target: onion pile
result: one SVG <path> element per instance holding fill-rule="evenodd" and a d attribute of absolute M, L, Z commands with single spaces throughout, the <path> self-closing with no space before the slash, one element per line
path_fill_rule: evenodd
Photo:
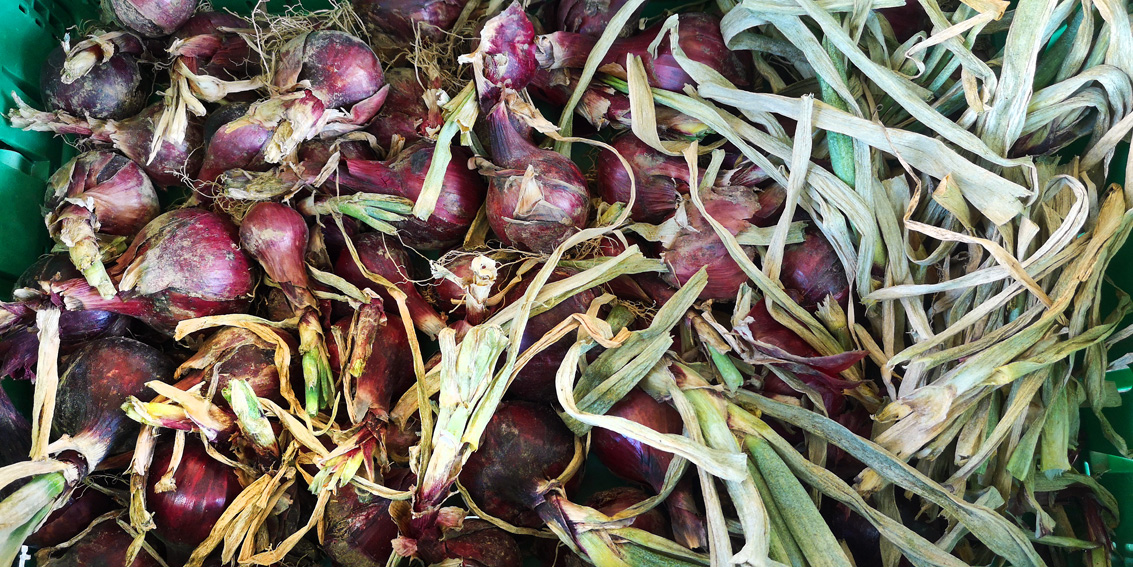
<path fill-rule="evenodd" d="M 96 26 L 50 4 L 52 29 L 76 30 L 42 54 L 39 92 L 12 93 L 8 125 L 30 133 L 2 146 L 56 171 L 44 184 L 42 221 L 53 247 L 31 266 L 0 265 L 13 288 L 0 309 L 0 565 L 15 564 L 28 544 L 41 565 L 166 567 L 459 565 L 468 567 L 597 566 L 1107 565 L 1131 547 L 1115 537 L 1121 492 L 1107 480 L 1127 452 L 1106 371 L 1124 368 L 1129 300 L 1099 301 L 1124 283 L 1109 267 L 1133 229 L 1133 199 L 1117 173 L 1133 116 L 1129 24 L 1115 2 L 1019 3 L 1008 18 L 1000 5 L 720 2 L 681 6 L 623 0 L 472 2 L 465 0 L 332 0 L 319 11 L 262 2 L 239 13 L 198 0 L 103 0 Z"/>

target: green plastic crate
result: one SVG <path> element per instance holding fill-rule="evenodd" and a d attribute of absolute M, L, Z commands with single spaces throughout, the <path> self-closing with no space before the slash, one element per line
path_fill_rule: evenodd
<path fill-rule="evenodd" d="M 42 220 L 41 208 L 47 177 L 77 152 L 62 139 L 48 133 L 26 132 L 11 128 L 5 119 L 0 119 L 0 201 L 6 205 L 0 219 L 0 297 L 8 298 L 15 280 L 23 270 L 48 248 L 50 241 Z M 99 18 L 99 0 L 0 0 L 0 21 L 4 22 L 3 45 L 8 49 L 0 59 L 0 113 L 6 114 L 14 105 L 11 93 L 15 93 L 38 109 L 40 68 L 46 53 L 55 48 L 70 26 Z M 1133 567 L 1133 461 L 1114 455 L 1115 449 L 1105 442 L 1092 418 L 1084 414 L 1086 468 L 1095 472 L 1105 470 L 1100 480 L 1119 500 L 1123 521 L 1117 532 L 1118 551 L 1127 566 Z M 1133 371 L 1120 371 L 1111 376 L 1122 392 L 1123 407 L 1108 410 L 1106 414 L 1120 433 L 1133 444 Z M 1114 262 L 1110 277 L 1123 288 L 1133 288 L 1133 274 L 1119 268 L 1133 263 L 1133 247 L 1127 247 Z M 277 13 L 293 8 L 311 10 L 329 7 L 327 0 L 270 0 L 265 3 L 267 11 Z M 210 0 L 215 9 L 247 14 L 256 6 L 258 0 Z M 1128 145 L 1124 145 L 1114 159 L 1110 182 L 1123 182 Z M 25 384 L 12 384 L 6 380 L 4 386 L 18 403 L 23 401 L 30 405 L 30 388 Z M 605 488 L 611 483 L 595 482 L 595 477 L 607 477 L 606 471 L 592 471 L 588 476 L 593 490 Z M 1117 347 L 1120 354 L 1133 350 L 1132 339 Z"/>

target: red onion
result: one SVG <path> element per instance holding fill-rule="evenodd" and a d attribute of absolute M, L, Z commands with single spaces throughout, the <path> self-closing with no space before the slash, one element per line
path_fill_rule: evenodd
<path fill-rule="evenodd" d="M 224 81 L 250 79 L 262 71 L 259 59 L 245 39 L 239 34 L 229 30 L 249 29 L 251 24 L 242 18 L 226 12 L 210 11 L 196 14 L 187 20 L 173 36 L 175 42 L 170 52 L 194 74 L 205 75 Z M 197 88 L 203 88 L 204 84 L 197 84 Z"/>
<path fill-rule="evenodd" d="M 13 127 L 29 130 L 54 132 L 58 134 L 74 134 L 88 137 L 91 141 L 111 144 L 124 155 L 139 164 L 157 187 L 167 187 L 181 184 L 182 176 L 192 178 L 200 168 L 203 157 L 198 150 L 202 144 L 202 129 L 200 120 L 190 120 L 184 138 L 180 143 L 162 142 L 151 160 L 151 150 L 157 122 L 164 112 L 164 105 L 160 103 L 149 106 L 137 115 L 120 121 L 112 120 L 82 120 L 64 113 L 48 113 L 36 111 L 18 99 L 17 107 L 9 112 L 9 120 Z"/>
<path fill-rule="evenodd" d="M 124 563 L 128 549 L 133 541 L 133 537 L 125 531 L 113 520 L 107 520 L 99 523 L 76 544 L 53 554 L 39 564 L 43 567 L 121 567 Z M 161 567 L 160 563 L 143 548 L 129 567 Z"/>
<path fill-rule="evenodd" d="M 114 271 L 121 274 L 118 286 L 120 291 L 116 298 L 103 299 L 83 280 L 71 280 L 52 285 L 52 290 L 61 295 L 68 310 L 102 310 L 136 317 L 162 333 L 172 334 L 179 321 L 210 315 L 241 312 L 248 306 L 254 286 L 252 270 L 247 258 L 237 245 L 237 229 L 224 217 L 199 209 L 179 209 L 162 214 L 146 226 L 118 262 Z"/>
<path fill-rule="evenodd" d="M 144 51 L 141 41 L 132 34 L 117 32 L 82 41 L 66 50 L 67 44 L 50 51 L 41 71 L 40 85 L 46 107 L 52 111 L 61 111 L 75 116 L 99 119 L 123 119 L 137 114 L 143 107 L 148 94 L 144 89 L 142 74 L 136 58 Z"/>
<path fill-rule="evenodd" d="M 578 33 L 585 36 L 598 37 L 602 35 L 609 26 L 614 15 L 626 4 L 627 0 L 558 0 L 555 15 L 555 23 L 560 31 Z M 620 35 L 625 35 L 636 22 L 637 16 L 646 7 L 643 2 L 630 18 Z"/>
<path fill-rule="evenodd" d="M 509 120 L 506 103 L 499 103 L 486 118 L 491 129 L 490 144 L 495 165 L 504 168 L 490 173 L 491 179 L 486 201 L 488 221 L 494 233 L 506 245 L 545 254 L 549 253 L 572 234 L 586 225 L 590 209 L 586 179 L 571 159 L 556 152 L 538 148 L 513 128 Z"/>
<path fill-rule="evenodd" d="M 538 402 L 554 402 L 557 398 L 555 391 L 555 376 L 562 360 L 574 340 L 569 334 L 539 353 L 526 364 L 513 381 L 507 392 L 507 397 Z M 596 289 L 588 289 L 575 294 L 552 308 L 529 319 L 523 333 L 520 348 L 526 349 L 539 340 L 552 329 L 568 317 L 576 313 L 584 313 L 598 296 Z M 509 304 L 518 301 L 527 290 L 534 276 L 534 271 L 505 295 L 505 303 Z M 573 275 L 571 271 L 555 268 L 547 282 L 552 283 Z"/>
<path fill-rule="evenodd" d="M 24 544 L 34 547 L 53 547 L 70 540 L 86 529 L 95 518 L 118 507 L 117 503 L 102 491 L 88 486 L 79 486 L 67 502 L 50 514 L 44 524 L 25 540 Z"/>
<path fill-rule="evenodd" d="M 834 249 L 818 229 L 811 227 L 804 231 L 804 242 L 788 245 L 784 249 L 780 280 L 788 291 L 804 309 L 812 312 L 829 296 L 836 302 L 844 305 L 849 293 L 849 284 L 843 265 Z"/>
<path fill-rule="evenodd" d="M 658 305 L 664 304 L 676 291 L 662 279 L 661 274 L 648 272 L 639 274 L 619 276 L 602 287 L 620 298 Z M 619 238 L 608 236 L 599 240 L 599 245 L 594 257 L 615 257 L 624 252 L 627 248 L 626 244 Z M 653 256 L 652 249 L 657 248 L 654 244 L 629 234 L 625 236 L 628 243 L 638 245 L 647 256 Z"/>
<path fill-rule="evenodd" d="M 463 253 L 454 257 L 440 258 L 440 266 L 458 279 L 460 283 L 448 277 L 438 277 L 433 280 L 434 303 L 440 311 L 449 313 L 456 319 L 463 319 L 473 325 L 483 322 L 494 312 L 499 304 L 487 304 L 487 300 L 499 294 L 510 279 L 510 270 L 483 256 L 472 253 Z"/>
<path fill-rule="evenodd" d="M 629 129 L 633 125 L 629 97 L 611 87 L 598 83 L 590 83 L 576 107 L 576 113 L 586 119 L 591 125 L 600 130 L 609 126 L 619 130 Z M 540 69 L 527 90 L 537 98 L 561 106 L 565 105 L 577 86 L 577 70 L 571 69 L 550 70 Z M 660 105 L 655 108 L 655 117 L 659 131 L 663 136 L 696 139 L 702 138 L 709 130 L 702 122 L 670 108 Z"/>
<path fill-rule="evenodd" d="M 188 20 L 196 10 L 199 0 L 108 0 L 110 6 L 116 19 L 125 27 L 146 37 L 155 38 L 172 34 Z"/>
<path fill-rule="evenodd" d="M 927 14 L 919 3 L 906 1 L 903 5 L 886 8 L 876 9 L 877 16 L 883 16 L 893 30 L 895 39 L 900 43 L 904 43 L 918 32 L 931 29 L 931 23 Z"/>
<path fill-rule="evenodd" d="M 674 455 L 605 429 L 593 428 L 591 435 L 591 448 L 595 455 L 615 474 L 628 480 L 645 484 L 657 492 L 663 487 L 664 478 Z M 643 391 L 636 387 L 611 408 L 606 414 L 628 419 L 662 433 L 679 434 L 683 431 L 683 423 L 678 412 L 670 406 L 659 402 Z M 692 549 L 705 547 L 707 543 L 706 525 L 697 505 L 689 483 L 682 481 L 670 494 L 666 502 L 673 524 L 673 531 L 676 541 Z"/>
<path fill-rule="evenodd" d="M 143 343 L 125 337 L 108 337 L 89 342 L 72 356 L 59 381 L 53 427 L 55 433 L 70 435 L 69 444 L 85 458 L 88 471 L 93 471 L 96 465 L 107 455 L 129 448 L 137 430 L 137 424 L 127 417 L 120 407 L 131 396 L 145 400 L 152 399 L 153 395 L 145 383 L 152 381 L 170 382 L 174 366 L 161 352 Z"/>
<path fill-rule="evenodd" d="M 356 238 L 354 243 L 359 257 L 366 269 L 387 279 L 406 295 L 406 305 L 416 327 L 420 330 L 434 337 L 446 326 L 446 322 L 420 294 L 409 279 L 409 257 L 404 248 L 396 241 L 380 233 L 366 233 Z M 393 312 L 397 304 L 384 288 L 369 279 L 361 272 L 349 250 L 344 250 L 339 256 L 335 265 L 335 273 L 359 288 L 371 288 L 380 295 L 387 310 Z"/>
<path fill-rule="evenodd" d="M 392 137 L 396 135 L 411 143 L 438 131 L 444 123 L 439 105 L 428 106 L 425 101 L 426 92 L 420 81 L 427 79 L 419 76 L 416 69 L 404 68 L 387 69 L 385 77 L 390 89 L 379 116 L 367 126 L 367 130 L 375 136 L 379 144 L 388 149 Z M 440 86 L 438 82 L 429 86 L 436 88 Z"/>
<path fill-rule="evenodd" d="M 451 148 L 453 155 L 445 171 L 441 192 L 434 213 L 425 221 L 411 215 L 403 221 L 391 223 L 398 228 L 398 236 L 408 245 L 417 249 L 438 250 L 450 247 L 462 241 L 484 202 L 486 190 L 481 176 L 467 166 L 471 153 L 458 145 Z M 435 146 L 427 142 L 420 142 L 402 150 L 394 159 L 386 162 L 347 159 L 340 171 L 340 182 L 343 186 L 365 192 L 399 196 L 415 202 L 419 196 L 435 152 Z"/>
<path fill-rule="evenodd" d="M 707 267 L 708 283 L 700 295 L 700 299 L 733 300 L 741 284 L 747 281 L 747 276 L 732 258 L 713 228 L 690 201 L 683 205 L 683 214 L 687 215 L 684 222 L 678 223 L 679 231 L 666 246 L 661 258 L 670 266 L 670 273 L 665 275 L 671 284 L 681 286 L 703 267 Z M 702 192 L 701 197 L 705 210 L 734 236 L 751 225 L 748 221 L 761 210 L 755 191 L 745 187 L 716 187 Z M 749 246 L 745 250 L 749 258 L 754 258 L 755 250 Z"/>
<path fill-rule="evenodd" d="M 69 250 L 72 263 L 104 297 L 111 297 L 117 292 L 103 264 L 103 255 L 100 249 L 99 234 L 114 236 L 132 237 L 161 212 L 158 199 L 150 180 L 135 162 L 112 152 L 97 151 L 81 154 L 66 164 L 50 178 L 46 207 L 49 212 L 46 221 L 49 231 L 55 240 Z"/>
<path fill-rule="evenodd" d="M 292 88 L 302 81 L 309 81 L 309 89 L 329 108 L 347 107 L 376 95 L 383 86 L 383 75 L 380 63 L 373 51 L 363 40 L 341 31 L 321 30 L 302 34 L 289 41 L 283 48 L 279 64 L 273 79 L 274 85 L 282 90 Z"/>
<path fill-rule="evenodd" d="M 359 370 L 354 379 L 354 400 L 353 415 L 360 417 L 368 412 L 383 421 L 387 420 L 391 404 L 415 383 L 412 355 L 404 326 L 400 318 L 386 313 L 381 322 L 375 321 L 363 327 L 369 332 L 359 333 L 352 337 L 355 342 L 353 349 L 363 348 L 370 354 L 364 360 L 364 367 Z M 332 368 L 342 368 L 352 361 L 345 360 L 336 343 L 329 341 L 328 346 Z M 352 318 L 343 318 L 333 325 L 341 332 L 343 337 L 350 337 Z M 360 346 L 357 341 L 364 341 L 366 346 Z"/>
<path fill-rule="evenodd" d="M 398 537 L 398 526 L 388 513 L 389 501 L 348 484 L 338 490 L 328 503 L 325 514 L 326 527 L 323 548 L 327 555 L 335 564 L 354 567 L 385 567 L 393 549 L 392 540 Z M 400 490 L 408 489 L 415 481 L 415 476 L 407 469 L 395 468 L 385 474 L 385 486 Z"/>
<path fill-rule="evenodd" d="M 688 166 L 682 158 L 665 155 L 655 150 L 631 133 L 626 133 L 615 139 L 611 144 L 619 154 L 629 162 L 636 185 L 636 198 L 631 213 L 634 221 L 656 223 L 670 217 L 678 205 L 678 195 L 688 193 Z M 630 177 L 622 163 L 611 151 L 603 150 L 596 161 L 599 194 L 608 203 L 627 203 L 630 196 Z"/>
<path fill-rule="evenodd" d="M 544 523 L 534 509 L 543 501 L 543 493 L 549 481 L 555 480 L 566 471 L 575 454 L 575 438 L 550 406 L 526 402 L 501 402 L 482 434 L 478 448 L 468 459 L 459 476 L 460 481 L 477 505 L 487 513 L 515 525 L 525 527 L 539 527 Z"/>
<path fill-rule="evenodd" d="M 201 166 L 195 178 L 205 184 L 204 192 L 210 195 L 214 192 L 207 185 L 215 181 L 226 171 L 237 169 L 254 172 L 268 171 L 272 166 L 265 157 L 265 153 L 274 133 L 274 126 L 259 117 L 253 109 L 249 109 L 246 114 L 237 117 L 217 127 L 208 140 Z M 234 105 L 230 107 L 234 112 L 243 105 Z"/>
<path fill-rule="evenodd" d="M 418 557 L 431 566 L 447 560 L 459 560 L 452 564 L 462 567 L 520 567 L 523 563 L 519 546 L 511 535 L 485 521 L 476 519 L 465 519 L 461 528 L 447 531 L 440 538 L 430 537 L 417 540 Z"/>
<path fill-rule="evenodd" d="M 743 88 L 751 85 L 750 65 L 729 49 L 724 42 L 720 32 L 720 21 L 718 17 L 704 13 L 681 13 L 678 22 L 679 45 L 689 59 L 710 66 L 738 87 Z M 666 31 L 654 57 L 649 51 L 650 46 L 661 31 L 663 24 L 659 24 L 631 37 L 615 40 L 600 65 L 626 66 L 627 55 L 632 54 L 641 57 L 650 85 L 656 88 L 680 92 L 686 84 L 697 84 L 678 63 L 672 53 L 670 33 Z M 568 32 L 557 32 L 537 37 L 536 54 L 540 67 L 550 69 L 583 67 L 596 41 L 594 37 Z"/>
<path fill-rule="evenodd" d="M 453 32 L 452 28 L 468 0 L 354 0 L 354 9 L 371 34 L 385 33 L 402 42 L 413 43 L 418 37 L 427 42 L 436 42 L 445 38 L 447 33 Z"/>
<path fill-rule="evenodd" d="M 26 460 L 31 448 L 31 427 L 27 420 L 15 406 L 4 389 L 0 386 L 0 438 L 4 438 L 4 443 L 0 444 L 0 468 L 22 461 Z"/>
<path fill-rule="evenodd" d="M 631 487 L 617 487 L 595 493 L 587 500 L 586 505 L 611 517 L 624 510 L 649 498 L 647 494 L 639 489 Z M 670 532 L 667 520 L 658 508 L 654 508 L 636 517 L 630 526 L 663 537 L 668 537 Z"/>
<path fill-rule="evenodd" d="M 222 392 L 232 380 L 244 380 L 257 396 L 279 402 L 284 401 L 280 392 L 279 372 L 274 360 L 276 346 L 248 330 L 236 327 L 225 327 L 212 335 L 200 345 L 195 353 L 177 368 L 176 377 L 180 379 L 176 385 L 184 391 L 199 383 L 205 383 L 202 393 L 215 389 L 214 404 L 226 405 Z M 279 332 L 280 336 L 289 344 L 295 342 L 289 335 Z M 215 379 L 216 385 L 210 384 Z"/>
<path fill-rule="evenodd" d="M 172 461 L 174 451 L 173 442 L 162 443 L 155 449 L 145 490 L 146 503 L 153 514 L 154 532 L 175 554 L 185 556 L 205 540 L 223 512 L 243 489 L 237 476 L 232 468 L 208 455 L 206 449 L 198 440 L 190 438 L 186 442 L 179 462 L 174 470 Z M 174 487 L 163 486 L 164 477 L 172 469 Z"/>
<path fill-rule="evenodd" d="M 531 82 L 537 69 L 535 38 L 534 28 L 520 3 L 516 1 L 503 11 L 485 23 L 480 36 L 480 43 L 472 58 L 478 92 L 482 108 L 489 108 L 499 100 L 501 89 L 521 90 Z"/>

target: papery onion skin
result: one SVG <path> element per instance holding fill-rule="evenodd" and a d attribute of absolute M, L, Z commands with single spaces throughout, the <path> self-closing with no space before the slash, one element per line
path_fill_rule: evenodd
<path fill-rule="evenodd" d="M 506 105 L 502 103 L 494 108 L 487 119 L 491 129 L 490 144 L 495 165 L 505 168 L 492 173 L 486 202 L 488 222 L 496 236 L 506 245 L 547 255 L 570 236 L 585 226 L 590 212 L 590 203 L 586 179 L 572 160 L 556 152 L 538 148 L 512 127 Z"/>
<path fill-rule="evenodd" d="M 526 87 L 534 77 L 538 64 L 536 57 L 535 33 L 533 25 L 519 2 L 515 1 L 506 9 L 485 23 L 480 36 L 481 41 L 477 49 L 482 67 L 477 77 L 477 85 L 482 106 L 487 109 L 497 102 L 503 89 L 517 91 Z"/>
<path fill-rule="evenodd" d="M 225 28 L 235 30 L 248 29 L 252 26 L 244 19 L 226 12 L 215 11 L 197 13 L 187 20 L 173 35 L 173 39 L 183 42 L 175 52 L 193 73 L 207 75 L 223 80 L 246 80 L 261 72 L 260 61 L 249 44 L 237 33 L 220 29 Z"/>
<path fill-rule="evenodd" d="M 425 87 L 419 82 L 429 80 L 414 69 L 399 67 L 386 70 L 385 77 L 390 89 L 379 116 L 367 126 L 366 130 L 375 136 L 379 145 L 388 149 L 393 136 L 400 136 L 408 145 L 440 129 L 443 124 L 443 118 L 439 108 L 430 109 L 425 100 Z"/>
<path fill-rule="evenodd" d="M 272 165 L 266 160 L 265 153 L 274 131 L 250 116 L 241 115 L 225 123 L 218 126 L 212 133 L 208 140 L 201 166 L 196 176 L 197 180 L 206 183 L 214 182 L 225 172 L 234 169 L 256 172 L 267 171 Z M 242 105 L 230 105 L 231 113 L 240 108 L 247 108 Z M 210 115 L 211 120 L 215 115 Z"/>
<path fill-rule="evenodd" d="M 170 382 L 173 372 L 173 364 L 157 349 L 135 340 L 123 337 L 108 337 L 89 342 L 74 354 L 60 377 L 55 410 L 52 426 L 55 433 L 91 441 L 104 453 L 92 455 L 96 461 L 108 454 L 128 448 L 138 424 L 127 417 L 120 407 L 130 395 L 146 401 L 155 395 L 145 384 L 151 381 Z"/>
<path fill-rule="evenodd" d="M 500 403 L 481 437 L 479 447 L 468 459 L 459 476 L 460 481 L 477 505 L 487 513 L 517 526 L 528 527 L 540 527 L 544 523 L 533 509 L 544 499 L 541 490 L 548 481 L 556 479 L 565 472 L 575 453 L 575 437 L 549 405 L 517 401 Z"/>
<path fill-rule="evenodd" d="M 658 223 L 671 216 L 678 206 L 679 195 L 688 193 L 688 167 L 682 158 L 663 154 L 657 151 L 631 133 L 626 133 L 615 139 L 611 144 L 618 153 L 629 162 L 635 182 L 636 196 L 631 212 L 632 219 L 641 222 Z M 602 150 L 596 159 L 598 193 L 608 203 L 627 203 L 630 197 L 630 175 L 616 155 L 608 150 Z"/>
<path fill-rule="evenodd" d="M 44 567 L 123 567 L 128 549 L 133 542 L 133 537 L 121 528 L 112 518 L 98 524 L 76 544 L 52 555 L 45 561 L 38 564 Z M 162 567 L 160 562 L 143 549 L 138 554 L 129 567 Z"/>
<path fill-rule="evenodd" d="M 440 332 L 446 325 L 444 318 L 422 297 L 408 277 L 409 256 L 403 247 L 395 240 L 380 233 L 366 233 L 357 237 L 354 242 L 358 255 L 366 269 L 384 277 L 405 293 L 407 308 L 417 328 L 433 336 Z M 397 303 L 384 288 L 366 277 L 359 269 L 348 249 L 340 254 L 335 265 L 335 273 L 359 288 L 371 288 L 381 297 L 387 311 L 396 312 Z"/>
<path fill-rule="evenodd" d="M 608 516 L 613 516 L 618 513 L 649 498 L 647 494 L 639 489 L 631 487 L 616 487 L 595 493 L 586 501 L 586 505 Z M 669 529 L 667 520 L 657 507 L 635 517 L 630 526 L 663 537 L 669 537 Z"/>
<path fill-rule="evenodd" d="M 446 560 L 458 560 L 457 565 L 471 567 L 521 567 L 523 560 L 519 546 L 510 534 L 485 521 L 476 519 L 465 519 L 459 529 L 446 531 L 441 538 L 431 537 L 419 539 L 417 543 L 418 556 L 428 564 L 436 564 Z"/>
<path fill-rule="evenodd" d="M 128 321 L 125 317 L 108 311 L 91 310 L 87 311 L 61 311 L 59 325 L 61 344 L 64 348 L 80 345 L 88 340 L 102 336 L 117 335 L 125 331 Z M 60 282 L 82 277 L 64 253 L 55 253 L 42 256 L 22 273 L 15 286 L 17 289 L 22 288 L 41 289 L 41 282 Z"/>
<path fill-rule="evenodd" d="M 535 402 L 552 402 L 556 400 L 555 377 L 563 357 L 574 341 L 568 334 L 539 353 L 522 368 L 509 387 L 506 394 L 510 398 Z M 565 319 L 576 313 L 585 313 L 598 294 L 596 289 L 588 289 L 579 292 L 546 311 L 530 318 L 522 335 L 520 346 L 522 352 L 538 341 L 552 329 Z M 535 274 L 534 269 L 517 285 L 506 293 L 505 303 L 509 304 L 520 301 L 532 282 Z M 547 283 L 553 283 L 574 274 L 564 269 L 554 269 Z"/>
<path fill-rule="evenodd" d="M 445 172 L 435 210 L 428 219 L 424 220 L 409 215 L 406 220 L 390 223 L 398 228 L 399 237 L 410 247 L 426 250 L 441 250 L 460 243 L 475 219 L 485 199 L 486 188 L 482 178 L 477 172 L 468 168 L 467 163 L 473 155 L 462 147 L 454 146 L 451 150 L 452 156 Z M 339 184 L 364 192 L 400 196 L 415 202 L 420 195 L 435 152 L 435 146 L 425 141 L 403 149 L 392 161 L 384 162 L 347 159 L 340 171 Z"/>
<path fill-rule="evenodd" d="M 172 476 L 175 486 L 173 491 L 157 491 L 158 484 L 171 468 L 174 449 L 172 441 L 160 444 L 154 452 L 146 487 L 146 504 L 152 513 L 156 528 L 153 532 L 170 547 L 185 555 L 207 538 L 220 516 L 243 489 L 233 469 L 210 456 L 199 440 L 191 438 L 186 441 L 178 466 Z"/>
<path fill-rule="evenodd" d="M 467 0 L 354 0 L 353 5 L 359 17 L 371 33 L 384 33 L 404 42 L 413 43 L 420 36 L 421 40 L 439 41 L 445 38 L 447 33 L 454 31 L 452 27 L 467 3 Z"/>
<path fill-rule="evenodd" d="M 384 77 L 378 57 L 364 41 L 345 32 L 330 30 L 321 30 L 302 34 L 286 44 L 280 57 L 280 66 L 273 79 L 275 86 L 282 89 L 287 89 L 302 81 L 309 81 L 311 91 L 329 108 L 347 107 L 375 95 L 384 85 Z"/>
<path fill-rule="evenodd" d="M 119 151 L 142 166 L 156 186 L 163 187 L 177 186 L 184 184 L 184 178 L 193 178 L 199 170 L 203 161 L 203 154 L 200 150 L 203 144 L 202 121 L 191 117 L 182 142 L 174 144 L 167 140 L 163 140 L 152 161 L 149 157 L 156 122 L 164 111 L 164 105 L 156 104 L 148 107 L 136 116 L 109 125 L 102 137 L 112 142 Z"/>
<path fill-rule="evenodd" d="M 104 300 L 83 281 L 72 280 L 51 286 L 62 297 L 68 310 L 98 309 L 133 316 L 161 332 L 171 335 L 179 321 L 203 316 L 243 312 L 249 304 L 254 286 L 252 265 L 238 246 L 237 229 L 228 219 L 201 209 L 176 209 L 163 214 L 146 225 L 114 268 L 121 273 L 118 297 Z"/>
<path fill-rule="evenodd" d="M 138 64 L 137 57 L 141 51 L 140 41 L 136 51 L 119 49 L 108 59 L 94 65 L 84 74 L 68 83 L 63 79 L 64 67 L 68 55 L 61 46 L 51 51 L 44 62 L 41 72 L 40 86 L 45 104 L 48 110 L 65 112 L 78 117 L 88 117 L 98 119 L 124 119 L 136 114 L 143 108 L 148 94 L 145 90 L 143 76 Z"/>
<path fill-rule="evenodd" d="M 72 539 L 88 527 L 95 518 L 119 506 L 110 496 L 97 489 L 89 486 L 79 486 L 67 502 L 50 514 L 44 524 L 25 540 L 23 544 L 35 547 L 53 547 Z"/>
<path fill-rule="evenodd" d="M 555 23 L 559 31 L 573 32 L 592 37 L 600 37 L 609 26 L 614 15 L 626 4 L 628 0 L 559 0 L 556 5 L 555 16 Z M 631 16 L 621 33 L 624 37 L 636 22 L 637 17 L 646 6 L 643 2 Z"/>
<path fill-rule="evenodd" d="M 236 327 L 225 327 L 207 338 L 192 356 L 184 361 L 177 369 L 178 388 L 185 390 L 198 383 L 205 383 L 204 391 L 212 390 L 211 380 L 216 379 L 214 402 L 219 405 L 227 405 L 222 394 L 232 380 L 244 380 L 258 397 L 270 399 L 279 403 L 284 402 L 280 389 L 279 370 L 274 360 L 276 346 L 266 341 L 251 331 Z M 289 348 L 295 348 L 295 339 L 282 331 L 276 332 Z"/>
<path fill-rule="evenodd" d="M 124 26 L 148 38 L 155 38 L 170 35 L 185 23 L 196 10 L 199 0 L 109 0 L 109 4 L 117 20 Z"/>
<path fill-rule="evenodd" d="M 384 324 L 377 327 L 371 346 L 371 355 L 367 360 L 361 374 L 354 378 L 355 408 L 356 415 L 360 416 L 368 412 L 383 420 L 387 419 L 392 402 L 404 393 L 415 381 L 412 354 L 402 319 L 386 312 Z M 344 361 L 336 343 L 328 340 L 327 344 L 332 368 L 341 368 Z M 334 327 L 340 331 L 343 337 L 348 337 L 352 318 L 344 318 L 335 323 Z"/>
<path fill-rule="evenodd" d="M 331 560 L 338 565 L 354 567 L 385 567 L 393 549 L 392 540 L 399 535 L 398 527 L 388 513 L 389 501 L 348 484 L 337 491 L 331 498 L 327 506 L 324 551 Z M 383 485 L 396 490 L 403 490 L 412 486 L 416 477 L 408 469 L 394 468 L 385 474 Z"/>
<path fill-rule="evenodd" d="M 464 287 L 445 277 L 440 277 L 433 280 L 431 298 L 438 311 L 449 314 L 453 319 L 466 319 L 471 325 L 479 324 L 492 315 L 499 305 L 486 305 L 474 307 L 471 313 L 465 303 L 458 303 L 466 300 L 466 291 Z M 473 284 L 476 277 L 473 270 L 474 263 L 479 255 L 470 251 L 453 257 L 449 256 L 443 257 L 439 260 L 441 266 L 468 285 Z M 488 293 L 489 297 L 498 295 L 511 280 L 513 270 L 507 265 L 496 264 L 496 277 Z"/>
<path fill-rule="evenodd" d="M 307 306 L 314 307 L 314 299 L 307 289 L 309 285 L 305 261 L 309 232 L 304 217 L 293 208 L 285 204 L 270 202 L 261 202 L 253 205 L 242 219 L 239 233 L 241 248 L 260 263 L 269 277 L 279 283 L 287 296 L 299 305 L 298 296 L 311 302 Z"/>
<path fill-rule="evenodd" d="M 135 162 L 113 152 L 93 151 L 81 154 L 59 171 L 70 175 L 59 177 L 53 193 L 48 196 L 46 207 L 59 214 L 61 208 L 69 206 L 63 201 L 68 198 L 88 201 L 98 233 L 119 236 L 133 236 L 160 213 L 160 207 L 157 195 L 149 179 Z M 49 227 L 52 219 L 49 215 Z"/>

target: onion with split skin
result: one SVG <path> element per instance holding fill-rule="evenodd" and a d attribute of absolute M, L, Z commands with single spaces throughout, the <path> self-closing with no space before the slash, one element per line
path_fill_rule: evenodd
<path fill-rule="evenodd" d="M 352 413 L 359 419 L 368 413 L 383 421 L 387 420 L 393 402 L 410 388 L 415 382 L 412 354 L 403 322 L 398 316 L 387 313 L 381 316 L 382 322 L 373 322 L 369 327 L 373 332 L 354 336 L 353 340 L 365 340 L 369 343 L 364 347 L 355 344 L 353 349 L 366 348 L 370 354 L 365 360 L 364 365 L 353 378 L 354 402 Z M 332 367 L 349 371 L 345 366 L 348 362 L 334 341 L 328 341 L 328 348 Z M 344 338 L 350 337 L 352 316 L 338 321 L 334 326 Z M 364 309 L 358 315 L 366 316 Z"/>
<path fill-rule="evenodd" d="M 671 284 L 680 287 L 703 267 L 707 267 L 708 281 L 699 298 L 727 301 L 734 299 L 739 288 L 748 278 L 739 265 L 730 255 L 719 236 L 691 201 L 686 201 L 671 221 L 676 223 L 677 233 L 666 243 L 662 258 L 670 268 L 670 272 L 664 276 Z M 751 188 L 734 186 L 730 187 L 714 187 L 700 192 L 705 211 L 734 235 L 751 226 L 749 220 L 761 210 L 756 193 Z M 755 251 L 753 247 L 744 247 L 749 259 L 754 259 Z"/>
<path fill-rule="evenodd" d="M 144 106 L 147 95 L 144 78 L 137 60 L 145 51 L 142 42 L 134 35 L 124 32 L 112 32 L 83 40 L 72 46 L 66 43 L 50 52 L 42 66 L 40 82 L 44 103 L 49 111 L 61 111 L 77 117 L 121 120 L 137 114 Z"/>
<path fill-rule="evenodd" d="M 536 58 L 535 33 L 534 27 L 519 1 L 514 1 L 504 10 L 485 23 L 480 34 L 480 42 L 475 52 L 468 57 L 473 67 L 476 86 L 482 108 L 487 110 L 500 101 L 501 95 L 506 92 L 523 90 L 533 79 L 538 67 Z"/>
<path fill-rule="evenodd" d="M 366 127 L 367 131 L 375 136 L 379 145 L 388 149 L 394 136 L 399 136 L 408 144 L 420 140 L 440 130 L 444 120 L 439 106 L 426 104 L 426 87 L 420 82 L 430 80 L 420 75 L 416 69 L 399 67 L 386 70 L 385 78 L 390 88 L 385 102 L 377 118 Z M 428 86 L 433 89 L 439 88 L 441 82 L 435 81 Z"/>

